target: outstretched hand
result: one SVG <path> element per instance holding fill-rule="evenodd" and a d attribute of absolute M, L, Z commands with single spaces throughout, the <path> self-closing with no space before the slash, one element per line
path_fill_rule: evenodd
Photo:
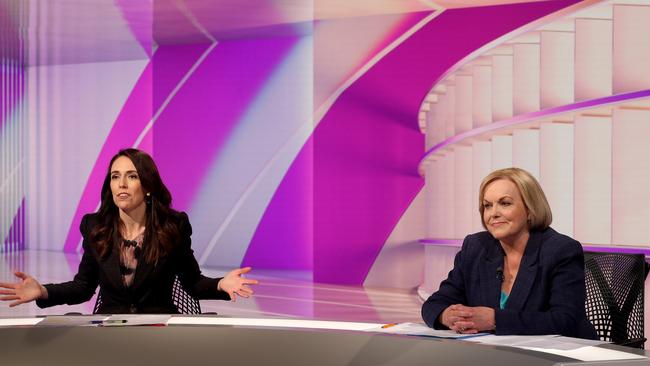
<path fill-rule="evenodd" d="M 22 280 L 17 283 L 0 283 L 0 301 L 14 301 L 8 305 L 12 307 L 22 304 L 30 302 L 40 298 L 47 298 L 47 290 L 34 278 L 20 271 L 15 271 L 14 275 Z"/>
<path fill-rule="evenodd" d="M 249 285 L 255 285 L 259 283 L 257 280 L 244 278 L 242 275 L 248 273 L 253 269 L 250 267 L 246 267 L 244 268 L 236 269 L 227 273 L 219 282 L 218 285 L 219 290 L 226 292 L 229 294 L 231 301 L 236 301 L 237 295 L 246 298 L 250 297 L 253 293 L 253 291 Z"/>

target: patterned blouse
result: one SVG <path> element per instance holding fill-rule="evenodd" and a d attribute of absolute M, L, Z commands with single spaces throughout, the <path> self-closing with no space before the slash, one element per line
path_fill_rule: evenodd
<path fill-rule="evenodd" d="M 125 287 L 129 287 L 133 282 L 139 258 L 142 252 L 142 245 L 144 237 L 144 233 L 142 233 L 132 240 L 122 239 L 122 242 L 120 246 L 120 270 Z"/>

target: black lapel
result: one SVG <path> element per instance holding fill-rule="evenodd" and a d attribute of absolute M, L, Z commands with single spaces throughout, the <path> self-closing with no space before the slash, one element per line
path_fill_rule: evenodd
<path fill-rule="evenodd" d="M 525 249 L 513 287 L 506 303 L 506 309 L 519 310 L 523 309 L 532 289 L 537 273 L 539 252 L 542 241 L 542 232 L 531 232 L 527 245 Z"/>
<path fill-rule="evenodd" d="M 103 267 L 108 279 L 113 283 L 115 287 L 123 290 L 125 289 L 120 270 L 120 257 L 119 246 L 113 243 L 111 251 L 109 255 L 103 262 Z"/>
<path fill-rule="evenodd" d="M 152 270 L 157 266 L 152 263 L 148 263 L 145 259 L 143 254 L 139 259 L 137 265 L 133 282 L 131 286 L 131 290 L 135 291 L 139 288 L 148 277 Z M 159 259 L 159 263 L 160 261 L 163 259 Z"/>
<path fill-rule="evenodd" d="M 499 267 L 503 268 L 504 254 L 499 242 L 499 241 L 490 236 L 489 243 L 483 243 L 487 246 L 485 256 L 480 263 L 480 287 L 483 303 L 492 308 L 498 309 L 499 303 L 501 287 L 501 281 L 497 273 Z"/>

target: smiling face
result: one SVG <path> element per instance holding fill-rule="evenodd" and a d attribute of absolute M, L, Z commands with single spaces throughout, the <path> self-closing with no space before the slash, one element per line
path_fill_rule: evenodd
<path fill-rule="evenodd" d="M 122 211 L 129 212 L 145 205 L 145 194 L 142 188 L 138 173 L 132 161 L 127 156 L 121 156 L 113 162 L 110 171 L 110 186 L 114 203 Z"/>
<path fill-rule="evenodd" d="M 505 179 L 497 179 L 489 184 L 485 189 L 482 204 L 484 208 L 483 215 L 483 220 L 486 227 L 493 237 L 504 243 L 514 243 L 520 238 L 525 237 L 529 233 L 528 222 L 528 211 L 517 187 L 512 181 Z"/>

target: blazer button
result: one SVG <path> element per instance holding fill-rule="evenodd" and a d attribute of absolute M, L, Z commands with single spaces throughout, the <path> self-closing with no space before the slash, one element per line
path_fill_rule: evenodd
<path fill-rule="evenodd" d="M 130 313 L 135 314 L 138 312 L 136 307 L 135 304 L 131 304 L 130 307 Z"/>

